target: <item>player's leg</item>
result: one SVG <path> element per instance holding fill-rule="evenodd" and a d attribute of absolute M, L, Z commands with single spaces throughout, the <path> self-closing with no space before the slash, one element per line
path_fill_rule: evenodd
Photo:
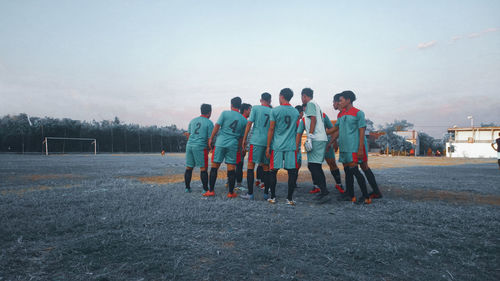
<path fill-rule="evenodd" d="M 263 170 L 262 166 L 259 165 L 257 168 L 256 173 L 256 178 L 257 180 L 255 182 L 255 186 L 260 186 L 262 180 L 263 183 Z"/>
<path fill-rule="evenodd" d="M 295 151 L 289 151 L 285 152 L 285 162 L 284 166 L 285 168 L 288 172 L 288 185 L 287 204 L 291 205 L 295 205 L 295 202 L 293 200 L 293 194 L 296 187 L 297 176 L 298 162 L 297 155 Z"/>
<path fill-rule="evenodd" d="M 337 165 L 336 164 L 335 159 L 333 156 L 332 158 L 329 152 L 329 156 L 325 154 L 325 159 L 328 165 L 329 165 L 330 171 L 336 183 L 335 187 L 342 195 L 344 192 L 344 191 L 341 184 L 341 180 L 340 171 Z M 334 149 L 329 149 L 332 150 Z"/>
<path fill-rule="evenodd" d="M 208 167 L 208 149 L 203 149 L 203 165 L 200 169 L 200 177 L 203 187 L 203 189 L 205 192 L 209 190 L 208 183 L 208 171 L 207 173 Z"/>
<path fill-rule="evenodd" d="M 215 195 L 214 191 L 215 185 L 217 178 L 218 170 L 221 164 L 224 159 L 225 148 L 221 147 L 214 147 L 213 151 L 212 152 L 212 160 L 210 173 L 209 178 L 209 186 L 210 190 L 202 195 L 206 196 L 213 196 Z"/>
<path fill-rule="evenodd" d="M 229 191 L 227 197 L 229 198 L 233 198 L 237 197 L 237 195 L 234 191 L 236 179 L 236 167 L 237 161 L 238 147 L 234 148 L 230 147 L 232 148 L 227 148 L 225 157 L 225 161 L 227 165 L 227 172 L 229 187 Z"/>
<path fill-rule="evenodd" d="M 354 195 L 354 175 L 351 171 L 349 165 L 353 165 L 354 164 L 352 160 L 352 154 L 349 152 L 340 152 L 339 155 L 339 162 L 343 163 L 344 173 L 345 171 L 346 192 L 347 196 L 341 199 L 348 201 L 354 202 L 357 200 L 356 199 Z"/>
<path fill-rule="evenodd" d="M 284 154 L 282 151 L 271 151 L 271 165 L 270 170 L 268 173 L 268 180 L 270 191 L 271 192 L 270 197 L 267 202 L 274 203 L 276 202 L 276 193 L 277 177 L 277 173 L 279 169 L 283 168 Z"/>
<path fill-rule="evenodd" d="M 367 161 L 363 161 L 360 165 L 361 168 L 366 177 L 367 180 L 372 188 L 373 192 L 372 191 L 369 195 L 370 198 L 375 199 L 382 198 L 382 195 L 379 188 L 374 175 L 372 171 L 369 167 Z"/>
<path fill-rule="evenodd" d="M 244 160 L 244 154 L 239 149 L 239 157 L 237 157 L 236 174 L 236 185 L 238 188 L 242 187 L 243 172 Z"/>
<path fill-rule="evenodd" d="M 270 181 L 271 177 L 270 172 L 270 165 L 268 164 L 263 164 L 258 166 L 262 168 L 262 178 L 264 190 L 263 198 L 266 200 L 268 199 L 268 195 L 270 187 Z"/>
<path fill-rule="evenodd" d="M 352 156 L 353 162 L 349 163 L 349 168 L 352 173 L 353 173 L 356 180 L 357 181 L 362 193 L 362 197 L 358 200 L 358 204 L 359 203 L 371 204 L 371 200 L 368 194 L 367 189 L 365 177 L 361 173 L 358 168 L 359 163 L 360 161 L 358 160 L 357 153 L 352 153 Z"/>
<path fill-rule="evenodd" d="M 330 193 L 329 192 L 326 186 L 326 179 L 322 168 L 322 164 L 324 160 L 324 156 L 327 142 L 325 141 L 313 141 L 312 144 L 313 148 L 308 154 L 308 162 L 310 162 L 311 168 L 313 172 L 313 181 L 317 184 L 321 191 L 320 196 L 316 199 L 321 199 Z"/>
<path fill-rule="evenodd" d="M 193 168 L 195 167 L 195 161 L 193 153 L 194 152 L 192 147 L 187 145 L 186 150 L 186 169 L 184 174 L 185 188 L 185 192 L 191 192 L 191 188 L 190 185 L 192 177 Z"/>

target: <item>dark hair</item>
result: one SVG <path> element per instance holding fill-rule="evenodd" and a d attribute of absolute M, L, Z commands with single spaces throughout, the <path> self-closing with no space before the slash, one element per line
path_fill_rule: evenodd
<path fill-rule="evenodd" d="M 266 92 L 261 95 L 261 99 L 267 101 L 269 104 L 271 101 L 271 94 L 270 94 Z"/>
<path fill-rule="evenodd" d="M 202 115 L 206 115 L 210 113 L 211 113 L 212 109 L 211 105 L 209 104 L 202 104 L 200 110 Z"/>
<path fill-rule="evenodd" d="M 247 103 L 243 103 L 240 108 L 240 113 L 243 114 L 245 110 L 250 109 L 252 106 L 251 105 Z"/>
<path fill-rule="evenodd" d="M 337 94 L 335 94 L 333 98 L 334 103 L 335 102 L 338 102 L 340 98 L 341 94 L 339 93 Z"/>
<path fill-rule="evenodd" d="M 235 108 L 240 109 L 242 102 L 241 98 L 239 97 L 233 97 L 235 98 L 231 99 L 231 106 Z"/>
<path fill-rule="evenodd" d="M 345 99 L 349 99 L 352 104 L 356 99 L 356 96 L 352 91 L 348 90 L 349 91 L 344 91 L 341 93 L 339 94 Z"/>
<path fill-rule="evenodd" d="M 293 96 L 293 91 L 289 88 L 285 88 L 280 91 L 280 95 L 284 97 L 286 99 L 284 100 L 290 101 Z"/>
<path fill-rule="evenodd" d="M 303 90 L 302 88 L 301 95 L 305 95 L 311 98 L 313 98 L 313 90 L 310 88 L 304 88 Z"/>
<path fill-rule="evenodd" d="M 298 105 L 294 107 L 298 110 L 299 114 L 303 112 L 303 105 Z"/>

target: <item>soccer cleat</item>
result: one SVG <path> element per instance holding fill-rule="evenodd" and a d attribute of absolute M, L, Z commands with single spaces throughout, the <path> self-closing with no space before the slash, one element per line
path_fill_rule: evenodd
<path fill-rule="evenodd" d="M 229 198 L 236 198 L 238 195 L 234 192 L 232 193 L 228 193 L 227 196 Z"/>
<path fill-rule="evenodd" d="M 214 196 L 215 196 L 215 192 L 213 191 L 208 191 L 204 193 L 203 192 L 203 196 L 207 197 Z"/>
<path fill-rule="evenodd" d="M 313 189 L 309 191 L 310 194 L 314 194 L 322 192 L 321 191 L 321 189 L 317 187 L 314 187 Z"/>
<path fill-rule="evenodd" d="M 255 183 L 256 188 L 257 187 L 260 186 L 261 183 L 258 179 Z"/>
<path fill-rule="evenodd" d="M 274 198 L 270 198 L 266 200 L 268 201 L 268 202 L 272 204 L 276 203 L 276 199 Z"/>
<path fill-rule="evenodd" d="M 373 192 L 369 194 L 369 198 L 372 199 L 379 199 L 383 197 L 381 193 L 375 193 Z"/>
<path fill-rule="evenodd" d="M 296 202 L 292 200 L 288 200 L 287 198 L 286 203 L 287 204 L 293 206 L 297 205 L 296 204 Z"/>
<path fill-rule="evenodd" d="M 185 193 L 190 193 L 191 191 L 191 189 L 189 188 L 185 188 Z"/>
<path fill-rule="evenodd" d="M 341 185 L 336 184 L 335 187 L 341 194 L 345 193 L 345 192 Z"/>
<path fill-rule="evenodd" d="M 268 194 L 264 193 L 263 195 L 263 199 L 266 200 L 268 200 L 269 196 Z"/>
<path fill-rule="evenodd" d="M 254 195 L 252 194 L 247 194 L 249 193 L 239 196 L 244 199 L 253 200 L 254 200 Z"/>
<path fill-rule="evenodd" d="M 355 203 L 360 204 L 371 204 L 371 199 L 368 197 L 363 197 L 363 196 Z"/>

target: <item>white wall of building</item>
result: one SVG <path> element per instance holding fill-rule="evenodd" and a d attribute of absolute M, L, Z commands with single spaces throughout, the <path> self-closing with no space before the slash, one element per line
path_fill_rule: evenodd
<path fill-rule="evenodd" d="M 455 157 L 476 158 L 497 158 L 497 151 L 493 150 L 490 143 L 451 143 L 447 142 L 446 145 L 446 155 L 449 157 Z M 453 152 L 450 152 L 449 146 L 453 144 Z"/>

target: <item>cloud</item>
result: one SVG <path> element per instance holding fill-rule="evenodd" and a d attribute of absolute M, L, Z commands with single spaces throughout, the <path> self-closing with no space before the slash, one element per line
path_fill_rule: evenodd
<path fill-rule="evenodd" d="M 465 39 L 467 38 L 471 39 L 478 38 L 486 34 L 493 32 L 497 32 L 499 29 L 498 27 L 494 27 L 492 28 L 488 28 L 479 32 L 473 32 L 466 35 L 461 35 L 453 36 L 451 39 L 451 43 L 454 43 L 461 39 Z"/>
<path fill-rule="evenodd" d="M 419 43 L 417 46 L 418 49 L 424 49 L 432 47 L 436 45 L 437 43 L 437 41 L 435 40 L 431 41 L 422 43 Z"/>

